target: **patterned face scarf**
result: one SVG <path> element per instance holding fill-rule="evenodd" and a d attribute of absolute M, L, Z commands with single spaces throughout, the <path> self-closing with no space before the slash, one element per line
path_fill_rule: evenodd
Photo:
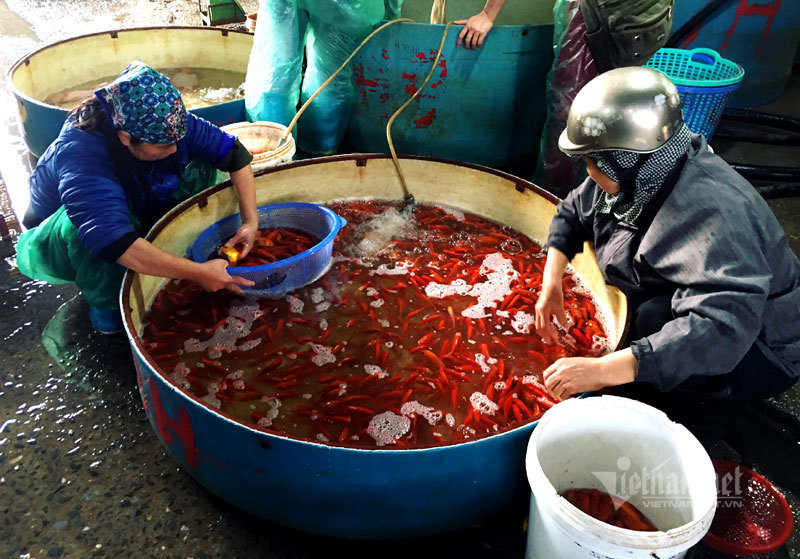
<path fill-rule="evenodd" d="M 116 130 L 124 130 L 140 141 L 153 144 L 172 144 L 186 135 L 186 111 L 179 92 L 167 77 L 139 61 L 134 61 L 127 66 L 114 82 L 93 92 L 104 108 Z"/>
<path fill-rule="evenodd" d="M 601 151 L 586 154 L 596 161 L 599 169 L 613 180 L 620 183 L 620 192 L 616 194 L 601 193 L 594 208 L 600 213 L 612 213 L 620 221 L 634 225 L 644 207 L 656 194 L 680 160 L 688 151 L 691 141 L 691 132 L 684 123 L 663 146 L 654 152 L 644 154 L 620 150 Z"/>

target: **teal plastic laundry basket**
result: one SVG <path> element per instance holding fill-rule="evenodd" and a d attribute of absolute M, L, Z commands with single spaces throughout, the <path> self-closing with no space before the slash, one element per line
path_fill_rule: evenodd
<path fill-rule="evenodd" d="M 657 51 L 646 65 L 667 75 L 676 86 L 680 94 L 684 120 L 691 131 L 703 135 L 710 140 L 721 118 L 730 94 L 740 86 L 744 77 L 744 69 L 735 62 L 722 58 L 716 51 L 706 48 L 698 48 L 689 50 L 670 48 L 662 48 Z"/>

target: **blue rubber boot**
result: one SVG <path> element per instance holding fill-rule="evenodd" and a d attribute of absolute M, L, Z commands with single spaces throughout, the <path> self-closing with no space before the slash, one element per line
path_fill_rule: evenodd
<path fill-rule="evenodd" d="M 121 333 L 123 329 L 122 317 L 119 309 L 105 310 L 101 310 L 94 306 L 90 306 L 90 321 L 95 330 L 104 335 L 111 335 Z"/>

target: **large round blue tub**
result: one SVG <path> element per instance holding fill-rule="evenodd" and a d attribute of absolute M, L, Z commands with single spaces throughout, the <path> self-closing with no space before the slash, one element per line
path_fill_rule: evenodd
<path fill-rule="evenodd" d="M 300 530 L 342 538 L 383 539 L 428 535 L 463 528 L 497 514 L 530 492 L 525 483 L 524 460 L 526 442 L 535 424 L 529 424 L 491 437 L 462 444 L 411 450 L 361 450 L 300 440 L 242 425 L 179 389 L 145 352 L 139 334 L 142 318 L 161 285 L 162 279 L 128 272 L 120 295 L 127 330 L 137 370 L 141 395 L 149 420 L 167 449 L 184 470 L 214 494 L 254 515 Z M 411 191 L 419 203 L 443 203 L 502 222 L 534 238 L 543 239 L 556 209 L 553 196 L 513 176 L 470 165 L 418 158 L 400 159 Z M 321 203 L 350 198 L 401 199 L 403 191 L 391 160 L 383 155 L 353 155 L 301 161 L 257 174 L 257 205 L 293 201 Z M 147 239 L 162 249 L 181 256 L 205 227 L 238 210 L 235 191 L 225 182 L 181 204 L 156 224 Z M 616 345 L 623 336 L 627 310 L 624 295 L 604 284 L 590 246 L 573 261 L 574 269 L 595 293 L 598 305 L 606 317 L 612 342 Z"/>
<path fill-rule="evenodd" d="M 182 67 L 232 70 L 245 72 L 252 43 L 252 35 L 248 33 L 203 27 L 154 27 L 106 31 L 85 35 L 47 45 L 24 56 L 13 64 L 8 72 L 8 79 L 17 104 L 18 115 L 23 139 L 34 156 L 40 157 L 49 144 L 57 137 L 68 111 L 42 101 L 50 95 L 93 79 L 118 74 L 131 60 L 141 60 L 157 68 Z M 246 120 L 243 98 L 192 110 L 193 113 L 219 125 Z"/>

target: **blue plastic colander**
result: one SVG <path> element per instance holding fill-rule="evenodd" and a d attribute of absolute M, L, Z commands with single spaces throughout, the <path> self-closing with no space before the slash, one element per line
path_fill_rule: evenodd
<path fill-rule="evenodd" d="M 734 62 L 721 57 L 716 51 L 706 48 L 697 48 L 689 50 L 670 48 L 663 48 L 658 50 L 648 62 L 646 66 L 666 74 L 677 87 L 681 100 L 684 120 L 691 131 L 703 135 L 710 140 L 721 118 L 730 94 L 740 86 L 744 76 L 744 71 L 741 66 Z"/>
<path fill-rule="evenodd" d="M 241 287 L 246 291 L 264 295 L 279 295 L 301 287 L 315 281 L 325 274 L 330 267 L 334 240 L 340 229 L 346 225 L 346 220 L 324 206 L 308 203 L 282 203 L 258 207 L 259 229 L 288 228 L 303 231 L 321 239 L 316 245 L 301 253 L 286 259 L 262 265 L 243 267 L 227 267 L 228 272 L 232 275 L 237 275 L 256 282 L 253 287 Z M 196 240 L 190 248 L 190 256 L 197 262 L 207 262 L 207 256 L 214 252 L 235 234 L 241 224 L 241 214 L 234 214 L 219 221 L 206 229 Z"/>

